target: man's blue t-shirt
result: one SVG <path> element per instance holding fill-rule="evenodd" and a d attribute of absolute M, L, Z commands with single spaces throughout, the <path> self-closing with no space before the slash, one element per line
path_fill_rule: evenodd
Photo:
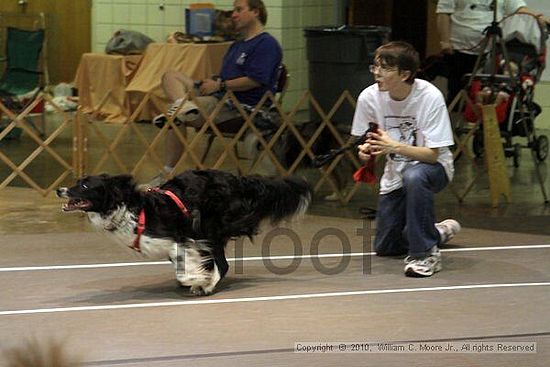
<path fill-rule="evenodd" d="M 237 91 L 233 93 L 241 103 L 254 106 L 258 103 L 266 91 L 270 90 L 275 93 L 278 72 L 278 68 L 282 61 L 282 50 L 276 39 L 268 33 L 264 32 L 249 40 L 239 40 L 232 44 L 224 57 L 220 75 L 223 80 L 229 80 L 245 76 L 250 78 L 261 84 L 259 87 L 245 91 Z"/>

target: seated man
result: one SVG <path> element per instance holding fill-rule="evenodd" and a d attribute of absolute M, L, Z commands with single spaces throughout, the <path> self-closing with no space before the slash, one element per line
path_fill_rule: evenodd
<path fill-rule="evenodd" d="M 197 102 L 209 114 L 228 90 L 232 91 L 240 103 L 252 106 L 256 105 L 267 91 L 275 92 L 278 68 L 282 61 L 282 50 L 276 39 L 263 30 L 267 19 L 267 13 L 263 0 L 235 0 L 232 17 L 235 27 L 241 38 L 231 46 L 224 57 L 220 77 L 216 79 L 206 79 L 196 83 L 188 76 L 176 71 L 170 71 L 164 74 L 162 80 L 162 86 L 168 98 L 172 103 L 168 111 L 169 116 L 161 115 L 154 118 L 153 123 L 160 127 L 177 111 L 174 122 L 181 130 L 185 135 L 185 126 L 200 128 L 205 122 L 194 102 L 188 99 L 190 91 L 196 86 Z M 169 130 L 166 142 L 166 154 L 164 170 L 150 182 L 148 186 L 158 186 L 164 182 L 166 174 L 172 171 L 183 153 L 183 146 L 173 130 Z M 216 123 L 222 122 L 240 116 L 239 112 L 233 106 L 225 104 L 215 119 Z"/>

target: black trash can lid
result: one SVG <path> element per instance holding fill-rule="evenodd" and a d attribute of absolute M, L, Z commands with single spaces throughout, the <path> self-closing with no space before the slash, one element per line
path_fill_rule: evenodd
<path fill-rule="evenodd" d="M 311 36 L 318 35 L 338 34 L 361 35 L 366 35 L 375 33 L 380 34 L 389 35 L 391 32 L 391 28 L 384 26 L 374 26 L 370 25 L 362 26 L 352 26 L 342 25 L 338 26 L 335 25 L 331 26 L 319 26 L 303 28 L 306 36 L 313 35 Z"/>

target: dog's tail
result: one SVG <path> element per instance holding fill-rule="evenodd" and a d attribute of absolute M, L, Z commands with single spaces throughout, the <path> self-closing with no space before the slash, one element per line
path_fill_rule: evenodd
<path fill-rule="evenodd" d="M 307 210 L 311 201 L 311 187 L 304 179 L 296 177 L 288 177 L 280 179 L 274 179 L 270 186 L 272 186 L 272 193 L 270 198 L 268 195 L 268 202 L 273 202 L 272 211 L 270 217 L 272 223 L 275 224 L 290 217 L 303 216 Z"/>
<path fill-rule="evenodd" d="M 227 219 L 226 223 L 230 230 L 233 236 L 238 235 L 245 235 L 250 237 L 257 234 L 260 224 L 265 221 L 269 221 L 272 225 L 276 225 L 284 220 L 292 219 L 305 213 L 311 201 L 311 189 L 308 183 L 304 179 L 295 177 L 279 178 L 267 178 L 256 176 L 257 177 L 241 177 L 244 193 L 241 197 L 241 203 L 244 207 L 244 215 L 237 215 Z"/>

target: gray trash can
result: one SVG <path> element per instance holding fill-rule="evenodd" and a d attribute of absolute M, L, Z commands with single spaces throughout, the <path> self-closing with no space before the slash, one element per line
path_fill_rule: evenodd
<path fill-rule="evenodd" d="M 334 105 L 344 90 L 349 90 L 352 96 L 356 99 L 362 90 L 374 82 L 373 77 L 369 70 L 369 65 L 373 62 L 374 52 L 378 47 L 389 40 L 391 31 L 389 27 L 376 26 L 346 27 L 321 26 L 304 29 L 306 39 L 307 57 L 309 65 L 309 88 L 313 96 L 317 100 L 324 111 L 328 113 Z M 333 116 L 331 120 L 338 125 L 351 125 L 354 109 L 346 101 Z M 310 106 L 310 121 L 321 121 L 321 118 L 313 106 Z"/>

